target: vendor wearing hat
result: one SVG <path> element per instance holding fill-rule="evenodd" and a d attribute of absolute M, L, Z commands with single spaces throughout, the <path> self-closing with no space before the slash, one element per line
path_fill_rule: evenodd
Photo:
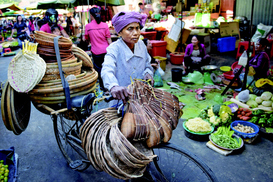
<path fill-rule="evenodd" d="M 120 12 L 113 17 L 112 22 L 116 31 L 122 37 L 107 47 L 107 53 L 105 57 L 101 73 L 102 78 L 104 83 L 104 87 L 107 88 L 115 99 L 120 99 L 125 103 L 127 98 L 130 94 L 127 86 L 131 84 L 131 79 L 138 79 L 151 80 L 151 84 L 153 85 L 153 69 L 151 65 L 151 58 L 148 53 L 147 49 L 143 41 L 139 41 L 141 27 L 144 25 L 147 16 L 136 12 Z"/>

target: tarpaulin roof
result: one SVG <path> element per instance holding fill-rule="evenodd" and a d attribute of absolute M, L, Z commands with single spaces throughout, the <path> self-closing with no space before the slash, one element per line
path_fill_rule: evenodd
<path fill-rule="evenodd" d="M 118 6 L 122 5 L 126 5 L 125 4 L 124 0 L 70 0 L 70 2 L 72 5 L 72 6 L 76 7 L 74 6 L 89 5 L 95 5 L 93 4 L 99 5 L 105 3 L 108 5 Z"/>
<path fill-rule="evenodd" d="M 37 9 L 46 9 L 50 8 L 61 9 L 67 9 L 65 8 L 69 7 L 69 5 L 71 0 L 50 0 L 48 1 L 38 2 L 37 7 Z"/>
<path fill-rule="evenodd" d="M 0 8 L 2 11 L 3 13 L 6 9 L 10 9 L 15 11 L 22 10 L 21 8 L 20 8 L 16 5 L 12 3 L 8 3 L 10 4 L 2 4 L 1 3 Z"/>

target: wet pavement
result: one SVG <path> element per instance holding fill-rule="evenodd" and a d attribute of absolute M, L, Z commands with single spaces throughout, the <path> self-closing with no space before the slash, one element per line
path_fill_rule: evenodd
<path fill-rule="evenodd" d="M 54 181 L 66 181 L 70 182 L 79 181 L 123 181 L 114 178 L 103 172 L 98 172 L 91 167 L 83 172 L 74 171 L 69 168 L 59 149 L 54 135 L 53 126 L 50 116 L 44 114 L 38 111 L 32 105 L 31 115 L 28 127 L 23 133 L 17 136 L 6 129 L 2 121 L 2 116 L 0 119 L 0 149 L 7 149 L 12 146 L 15 146 L 15 151 L 19 156 L 18 181 L 23 182 L 33 181 L 37 182 Z M 220 182 L 230 182 L 269 181 L 273 181 L 273 142 L 259 136 L 254 144 L 245 144 L 244 149 L 228 156 L 224 156 L 213 151 L 206 146 L 206 142 L 196 141 L 190 139 L 185 136 L 182 124 L 181 120 L 174 132 L 170 142 L 180 146 L 193 153 L 206 163 L 215 174 Z M 219 66 L 224 65 L 230 65 L 235 61 L 235 52 L 222 54 L 211 54 L 212 58 L 211 64 Z M 0 81 L 4 82 L 7 78 L 7 71 L 8 65 L 12 57 L 0 57 Z M 169 63 L 166 68 L 169 69 L 174 66 Z"/>

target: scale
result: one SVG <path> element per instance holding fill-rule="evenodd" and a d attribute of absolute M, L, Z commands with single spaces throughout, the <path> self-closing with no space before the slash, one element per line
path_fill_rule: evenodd
<path fill-rule="evenodd" d="M 204 65 L 206 66 L 202 66 L 201 69 L 204 73 L 204 81 L 206 85 L 214 85 L 214 82 L 217 82 L 217 78 L 215 74 L 212 74 L 212 72 L 216 70 L 218 67 L 215 65 Z M 213 79 L 212 77 L 213 75 Z"/>

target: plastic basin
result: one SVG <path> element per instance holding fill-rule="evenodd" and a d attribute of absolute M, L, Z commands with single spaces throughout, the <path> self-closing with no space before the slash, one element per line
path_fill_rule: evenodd
<path fill-rule="evenodd" d="M 234 133 L 239 136 L 243 138 L 251 138 L 255 136 L 256 136 L 259 131 L 259 127 L 256 125 L 250 122 L 241 120 L 237 120 L 231 123 L 231 129 L 234 130 Z M 239 124 L 246 126 L 249 126 L 253 128 L 254 129 L 254 133 L 244 133 L 239 131 L 233 128 Z"/>

